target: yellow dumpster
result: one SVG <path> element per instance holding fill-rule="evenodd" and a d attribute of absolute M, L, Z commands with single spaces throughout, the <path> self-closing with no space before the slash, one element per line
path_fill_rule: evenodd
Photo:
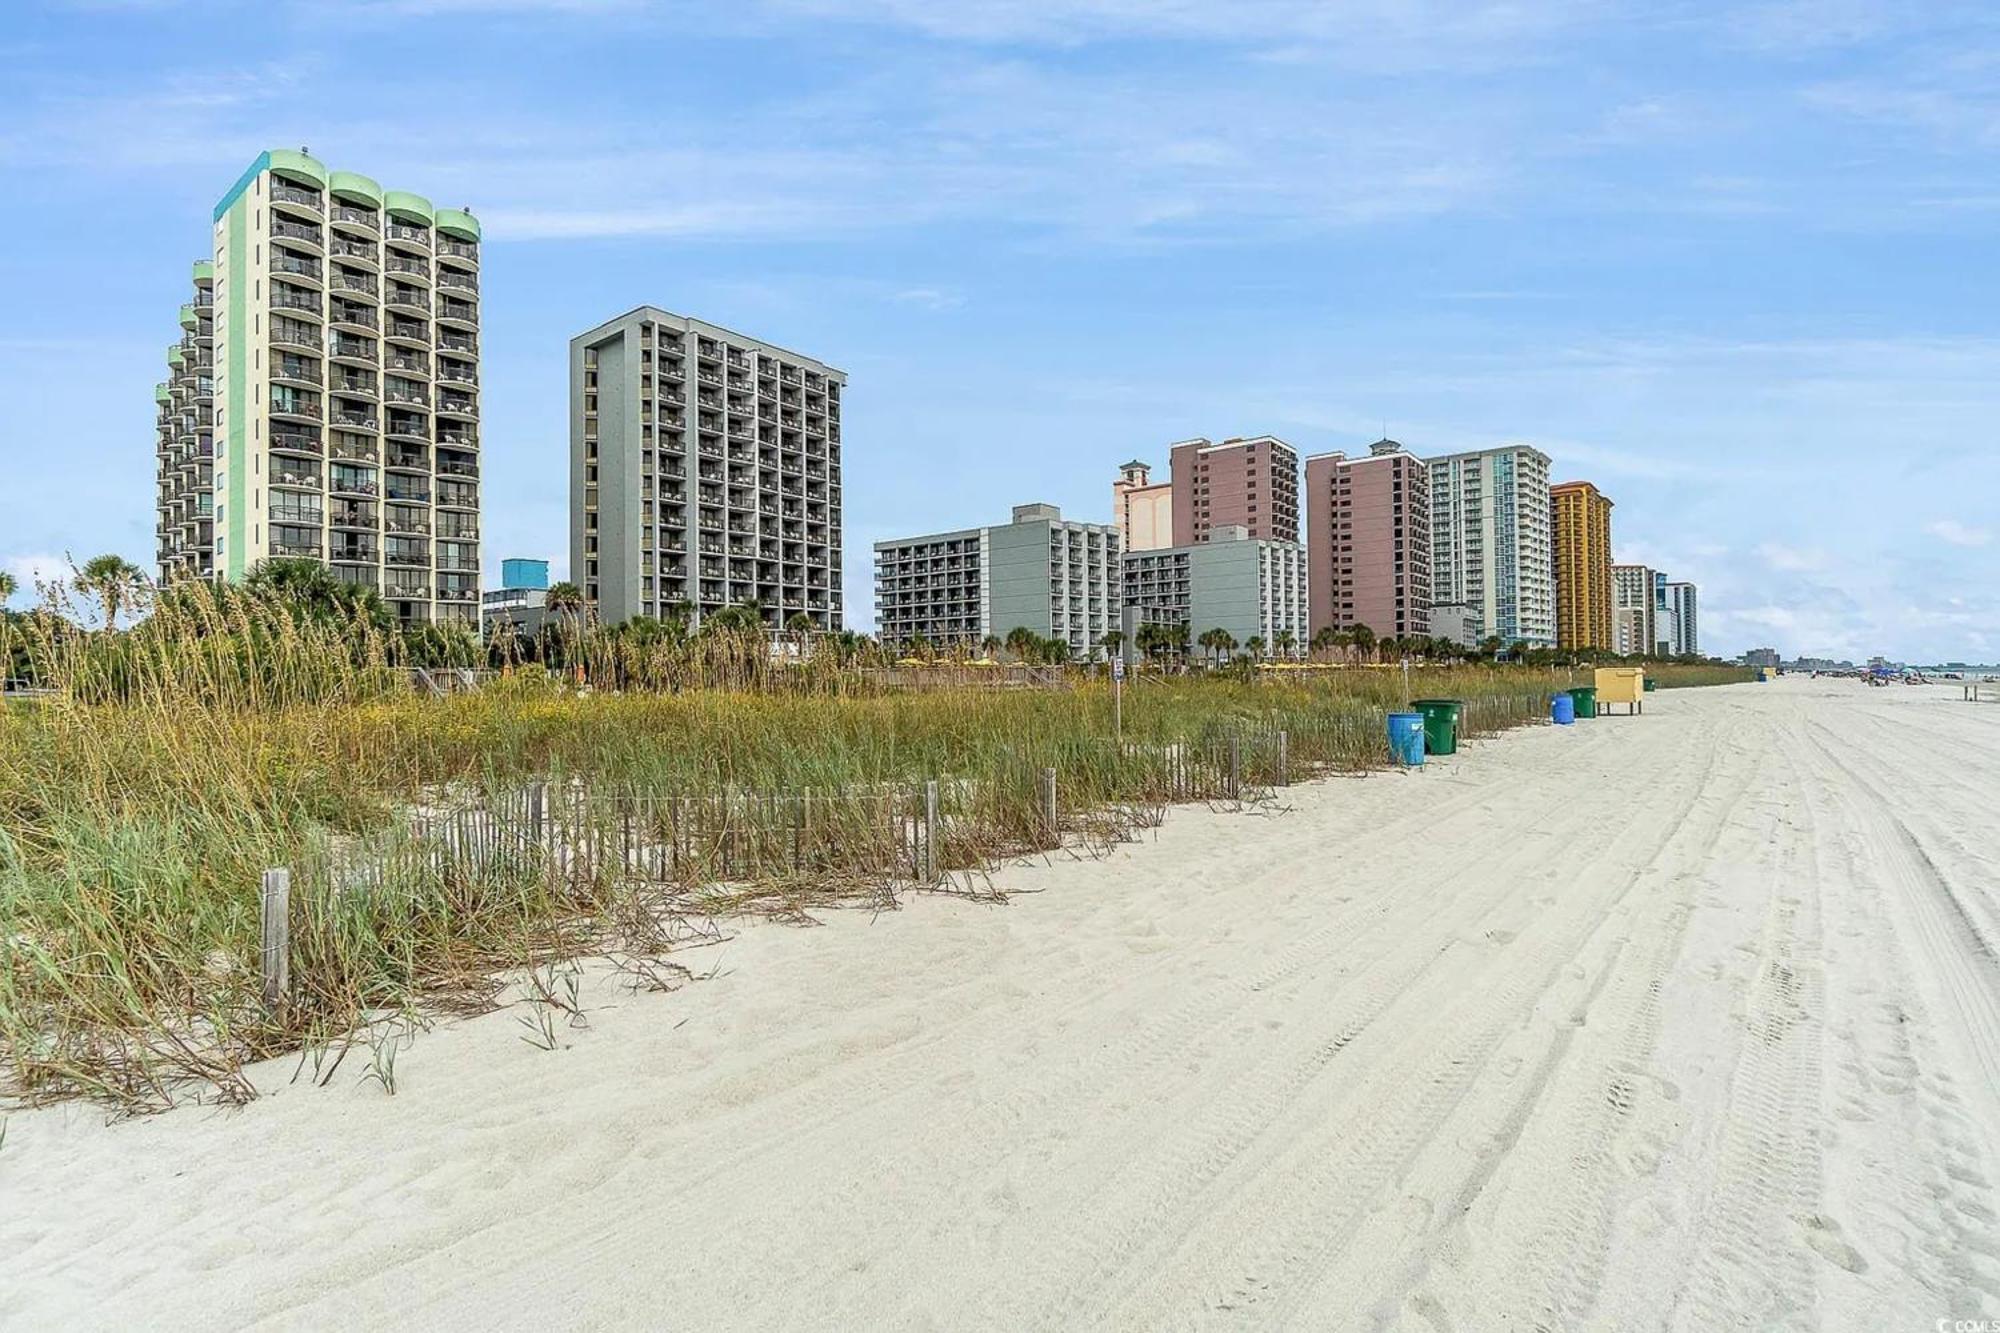
<path fill-rule="evenodd" d="M 1640 667 L 1600 667 L 1595 670 L 1596 699 L 1600 716 L 1607 715 L 1607 704 L 1622 703 L 1627 704 L 1627 713 L 1643 712 L 1644 672 Z"/>

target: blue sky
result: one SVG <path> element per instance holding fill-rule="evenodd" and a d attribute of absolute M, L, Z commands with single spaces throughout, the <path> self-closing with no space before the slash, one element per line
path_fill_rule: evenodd
<path fill-rule="evenodd" d="M 1188 436 L 1275 432 L 1308 451 L 1362 447 L 1386 428 L 1420 454 L 1526 440 L 1612 495 L 1617 552 L 1703 585 L 1704 648 L 2000 660 L 2000 262 L 2000 8 L 1960 3 L 1386 0 L 745 0 L 729 4 L 553 0 L 10 1 L 0 22 L 1 265 L 11 313 L 0 326 L 0 565 L 24 573 L 110 549 L 152 566 L 152 387 L 216 199 L 263 147 L 304 145 L 326 162 L 475 211 L 485 223 L 486 557 L 565 554 L 566 339 L 614 314 L 649 301 L 756 334 L 844 367 L 849 620 L 871 623 L 869 547 L 877 538 L 996 520 L 1027 499 L 1102 520 L 1116 464 Z"/>

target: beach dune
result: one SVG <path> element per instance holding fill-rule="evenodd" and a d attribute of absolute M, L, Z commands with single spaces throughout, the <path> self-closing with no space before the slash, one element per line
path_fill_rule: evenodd
<path fill-rule="evenodd" d="M 350 1063 L 323 1089 L 278 1062 L 256 1071 L 266 1095 L 242 1110 L 192 1108 L 114 1124 L 85 1104 L 13 1113 L 0 1152 L 0 1324 L 9 1327 L 489 1327 L 1915 1329 L 2000 1310 L 2000 707 L 1960 703 L 1958 690 L 1793 679 L 1648 696 L 1646 714 L 1512 733 L 1424 769 L 1289 787 L 1268 810 L 1173 810 L 1159 831 L 1100 859 L 1062 857 L 998 870 L 1007 905 L 921 894 L 898 913 L 832 912 L 821 929 L 750 925 L 683 960 L 709 977 L 670 994 L 634 993 L 601 967 L 586 976 L 587 1027 L 557 1026 L 558 1049 L 539 1050 L 517 1009 L 436 1027 L 400 1053 L 393 1098 Z"/>

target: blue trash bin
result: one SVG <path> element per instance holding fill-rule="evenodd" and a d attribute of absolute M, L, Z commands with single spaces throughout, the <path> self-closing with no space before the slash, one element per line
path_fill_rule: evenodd
<path fill-rule="evenodd" d="M 1387 734 L 1393 760 L 1403 766 L 1421 766 L 1424 761 L 1425 744 L 1423 715 L 1419 713 L 1399 713 L 1390 713 L 1387 718 Z"/>
<path fill-rule="evenodd" d="M 1566 692 L 1554 695 L 1551 702 L 1551 717 L 1554 724 L 1562 726 L 1572 725 L 1576 719 L 1574 698 Z"/>

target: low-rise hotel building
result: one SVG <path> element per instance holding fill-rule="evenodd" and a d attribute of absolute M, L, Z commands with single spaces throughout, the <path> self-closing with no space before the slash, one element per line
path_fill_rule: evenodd
<path fill-rule="evenodd" d="M 1261 638 L 1267 656 L 1289 646 L 1302 652 L 1309 638 L 1306 552 L 1298 543 L 1254 538 L 1241 524 L 1213 527 L 1204 542 L 1124 554 L 1122 599 L 1134 622 L 1187 626 L 1191 643 L 1211 629 L 1225 630 L 1240 646 Z"/>

